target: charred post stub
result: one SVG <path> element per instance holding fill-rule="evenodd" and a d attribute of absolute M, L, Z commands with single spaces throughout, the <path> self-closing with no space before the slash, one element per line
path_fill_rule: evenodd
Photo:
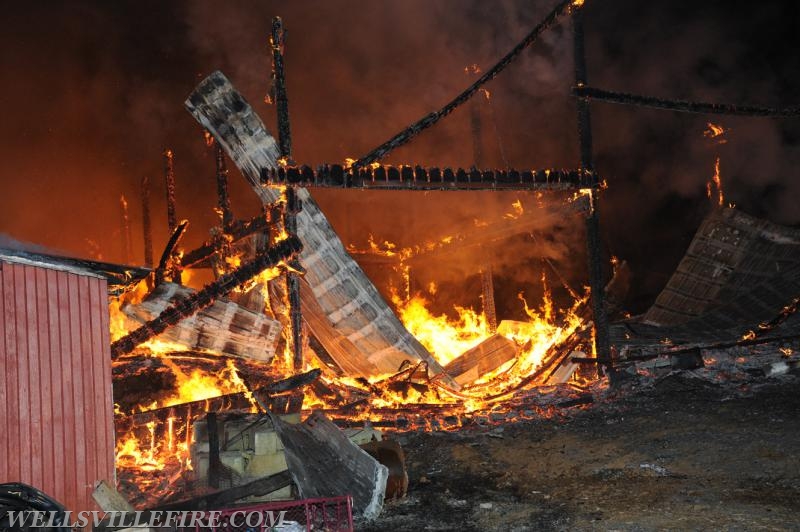
<path fill-rule="evenodd" d="M 144 244 L 144 264 L 148 267 L 153 267 L 153 247 L 150 202 L 150 184 L 149 177 L 145 176 L 141 181 L 142 224 Z"/>
<path fill-rule="evenodd" d="M 170 233 L 174 233 L 178 225 L 176 214 L 175 181 L 174 172 L 174 157 L 171 149 L 164 150 L 164 168 L 168 225 Z M 179 269 L 173 269 L 170 272 L 171 281 L 181 284 L 181 273 Z M 176 265 L 179 261 L 177 248 L 175 248 L 173 253 L 172 260 Z"/>
<path fill-rule="evenodd" d="M 272 22 L 272 28 L 270 41 L 273 55 L 273 64 L 272 75 L 277 115 L 278 137 L 278 145 L 281 157 L 285 160 L 291 160 L 292 146 L 287 93 L 286 86 L 283 51 L 285 42 L 285 32 L 281 17 L 275 17 Z"/>
<path fill-rule="evenodd" d="M 593 181 L 589 189 L 590 199 L 590 207 L 586 222 L 586 231 L 589 265 L 589 274 L 595 335 L 595 346 L 598 362 L 610 370 L 612 365 L 609 327 L 604 298 L 604 289 L 601 246 L 599 231 L 599 198 L 598 181 Z M 593 169 L 590 104 L 588 98 L 577 98 L 577 119 L 580 148 L 580 160 L 581 170 L 587 172 L 596 179 Z M 581 87 L 587 85 L 587 75 L 585 59 L 583 24 L 583 9 L 579 7 L 572 11 L 574 42 L 574 61 L 576 86 Z"/>
<path fill-rule="evenodd" d="M 124 195 L 120 195 L 120 202 L 121 224 L 121 237 L 123 248 L 123 259 L 126 264 L 130 263 L 132 259 L 132 240 L 129 214 L 128 209 L 128 202 Z"/>
<path fill-rule="evenodd" d="M 174 169 L 173 153 L 171 149 L 166 149 L 163 154 L 164 156 L 164 171 L 166 190 L 167 213 L 168 225 L 170 233 L 174 232 L 178 224 L 176 213 L 175 186 Z"/>

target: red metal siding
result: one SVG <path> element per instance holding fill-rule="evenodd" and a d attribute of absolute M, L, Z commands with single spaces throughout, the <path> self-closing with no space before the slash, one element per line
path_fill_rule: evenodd
<path fill-rule="evenodd" d="M 114 483 L 114 446 L 109 323 L 106 280 L 95 277 L 23 264 L 0 262 L 0 369 L 0 482 L 23 482 L 37 487 L 73 511 L 97 509 L 91 495 L 95 483 L 100 480 Z"/>

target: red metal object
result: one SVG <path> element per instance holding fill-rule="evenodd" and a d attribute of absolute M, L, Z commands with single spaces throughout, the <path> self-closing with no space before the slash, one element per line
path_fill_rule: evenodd
<path fill-rule="evenodd" d="M 107 282 L 105 278 L 81 269 L 0 256 L 0 414 L 0 483 L 21 482 L 34 486 L 73 511 L 98 510 L 91 496 L 96 481 L 104 480 L 114 485 L 114 454 L 113 411 Z"/>
<path fill-rule="evenodd" d="M 263 532 L 273 530 L 284 530 L 294 532 L 302 531 L 353 532 L 352 499 L 349 495 L 340 497 L 308 499 L 296 501 L 279 501 L 221 510 L 219 517 L 216 521 L 220 525 L 211 527 L 197 525 L 194 530 L 198 532 Z"/>

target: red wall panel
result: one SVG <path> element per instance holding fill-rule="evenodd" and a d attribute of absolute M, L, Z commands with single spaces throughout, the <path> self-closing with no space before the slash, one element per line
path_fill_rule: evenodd
<path fill-rule="evenodd" d="M 91 497 L 95 482 L 102 480 L 114 484 L 114 444 L 109 323 L 106 280 L 92 275 L 0 260 L 0 482 L 23 482 L 40 489 L 73 511 L 97 509 Z"/>

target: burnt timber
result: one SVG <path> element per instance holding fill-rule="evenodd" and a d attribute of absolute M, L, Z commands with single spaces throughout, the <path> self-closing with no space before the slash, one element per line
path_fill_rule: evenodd
<path fill-rule="evenodd" d="M 289 185 L 305 187 L 322 187 L 391 190 L 465 190 L 469 191 L 492 190 L 507 190 L 511 191 L 542 190 L 567 191 L 588 188 L 598 182 L 597 177 L 589 171 L 554 169 L 524 170 L 487 170 L 455 168 L 424 168 L 420 166 L 381 166 L 356 169 L 333 164 L 320 166 L 316 169 L 306 166 L 265 169 L 261 170 L 261 183 L 269 185 Z"/>

